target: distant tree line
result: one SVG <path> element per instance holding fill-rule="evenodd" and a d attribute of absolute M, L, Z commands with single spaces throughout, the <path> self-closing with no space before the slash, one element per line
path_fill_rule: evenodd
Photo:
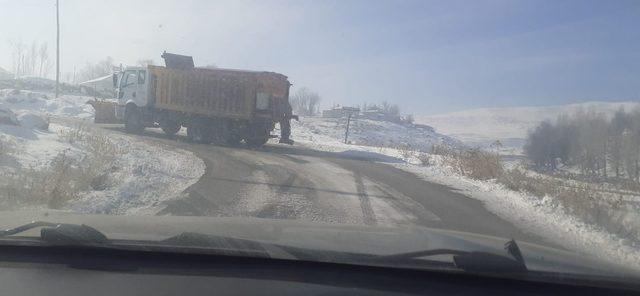
<path fill-rule="evenodd" d="M 67 77 L 66 80 L 72 83 L 79 83 L 100 77 L 110 75 L 113 71 L 115 66 L 114 59 L 109 56 L 95 63 L 90 63 L 88 62 L 82 67 L 71 77 Z"/>
<path fill-rule="evenodd" d="M 372 110 L 380 110 L 382 113 L 392 115 L 399 116 L 400 114 L 400 109 L 399 105 L 395 104 L 391 104 L 386 101 L 384 101 L 379 105 L 374 103 L 370 104 L 366 102 L 362 104 L 362 109 L 363 111 Z"/>
<path fill-rule="evenodd" d="M 382 113 L 392 117 L 396 117 L 402 122 L 412 124 L 414 123 L 414 118 L 412 114 L 407 114 L 401 117 L 401 108 L 396 104 L 392 104 L 384 100 L 381 104 L 371 103 L 364 102 L 362 105 L 361 111 L 367 111 L 376 110 Z M 357 106 L 360 107 L 360 105 Z"/>
<path fill-rule="evenodd" d="M 94 63 L 87 62 L 87 63 L 76 71 L 64 73 L 64 80 L 70 83 L 79 83 L 93 79 L 109 75 L 113 73 L 118 67 L 112 57 L 108 56 Z M 144 58 L 140 58 L 136 63 L 137 67 L 138 66 L 146 67 L 150 65 L 155 65 L 154 59 Z"/>
<path fill-rule="evenodd" d="M 47 77 L 52 66 L 52 63 L 49 56 L 49 52 L 47 43 L 39 43 L 35 41 L 28 45 L 20 41 L 15 42 L 11 42 L 10 46 L 12 50 L 12 69 L 16 78 L 24 76 L 30 76 Z"/>
<path fill-rule="evenodd" d="M 621 107 L 609 120 L 603 113 L 599 113 L 592 110 L 578 112 L 572 116 L 562 115 L 553 123 L 547 121 L 540 124 L 529 134 L 524 149 L 525 153 L 532 162 L 536 168 L 543 170 L 555 170 L 559 164 L 575 166 L 584 174 L 606 177 L 614 176 L 620 178 L 627 178 L 640 183 L 640 109 L 628 113 Z"/>

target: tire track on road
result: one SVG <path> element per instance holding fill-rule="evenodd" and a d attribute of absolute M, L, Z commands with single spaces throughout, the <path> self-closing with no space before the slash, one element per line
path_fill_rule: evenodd
<path fill-rule="evenodd" d="M 362 211 L 363 219 L 363 223 L 366 225 L 376 225 L 377 221 L 376 217 L 371 205 L 370 199 L 367 193 L 363 182 L 362 177 L 359 173 L 354 173 L 354 177 Z"/>

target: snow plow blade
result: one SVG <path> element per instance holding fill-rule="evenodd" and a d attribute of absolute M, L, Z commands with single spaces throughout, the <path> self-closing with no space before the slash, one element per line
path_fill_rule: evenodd
<path fill-rule="evenodd" d="M 114 102 L 103 100 L 91 100 L 86 103 L 90 105 L 95 109 L 95 114 L 94 123 L 101 123 L 112 124 L 123 123 L 115 117 L 115 111 L 116 103 Z"/>

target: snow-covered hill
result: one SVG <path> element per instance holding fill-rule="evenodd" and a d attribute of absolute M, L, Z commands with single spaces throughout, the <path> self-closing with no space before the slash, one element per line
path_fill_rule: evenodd
<path fill-rule="evenodd" d="M 496 140 L 500 140 L 505 147 L 521 148 L 529 131 L 541 122 L 547 120 L 554 120 L 561 114 L 573 114 L 580 110 L 588 110 L 593 109 L 611 116 L 617 110 L 622 107 L 629 110 L 640 107 L 640 102 L 588 102 L 584 103 L 538 107 L 519 107 L 474 109 L 444 114 L 425 116 L 416 116 L 416 122 L 433 126 L 437 132 L 453 137 L 473 146 L 487 146 Z"/>
<path fill-rule="evenodd" d="M 0 68 L 0 80 L 5 79 L 9 79 L 13 78 L 13 74 L 9 72 L 1 67 Z"/>
<path fill-rule="evenodd" d="M 461 146 L 460 142 L 452 138 L 438 133 L 428 126 L 419 126 L 399 124 L 390 122 L 363 119 L 353 119 L 350 124 L 349 143 L 357 145 L 367 146 L 397 148 L 409 148 L 413 150 L 430 151 L 432 145 L 441 143 L 453 146 Z M 340 142 L 344 141 L 346 125 L 346 119 L 310 117 L 303 117 L 299 122 L 295 121 L 292 122 L 292 135 L 295 140 L 312 141 L 320 140 L 325 143 L 332 142 Z"/>

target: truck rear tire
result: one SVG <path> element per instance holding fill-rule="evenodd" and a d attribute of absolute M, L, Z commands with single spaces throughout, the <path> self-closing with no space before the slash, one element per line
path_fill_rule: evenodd
<path fill-rule="evenodd" d="M 187 137 L 191 142 L 203 144 L 207 144 L 211 143 L 211 136 L 210 134 L 205 127 L 198 124 L 193 124 L 187 127 Z"/>
<path fill-rule="evenodd" d="M 266 144 L 269 138 L 267 137 L 263 137 L 265 138 L 249 138 L 245 139 L 246 144 L 252 147 L 260 147 Z"/>
<path fill-rule="evenodd" d="M 125 113 L 125 131 L 128 133 L 137 134 L 141 134 L 144 129 L 144 122 L 143 115 L 139 108 L 134 106 L 127 106 Z"/>
<path fill-rule="evenodd" d="M 263 123 L 259 123 L 257 124 L 251 125 L 247 131 L 248 132 L 244 139 L 247 145 L 253 147 L 258 147 L 262 146 L 267 143 L 270 137 L 271 128 Z"/>
<path fill-rule="evenodd" d="M 181 125 L 177 122 L 168 120 L 164 120 L 160 122 L 159 123 L 159 124 L 164 133 L 170 136 L 174 135 L 181 129 Z"/>
<path fill-rule="evenodd" d="M 236 134 L 226 134 L 224 137 L 225 144 L 231 146 L 238 146 L 242 140 L 242 137 Z"/>

